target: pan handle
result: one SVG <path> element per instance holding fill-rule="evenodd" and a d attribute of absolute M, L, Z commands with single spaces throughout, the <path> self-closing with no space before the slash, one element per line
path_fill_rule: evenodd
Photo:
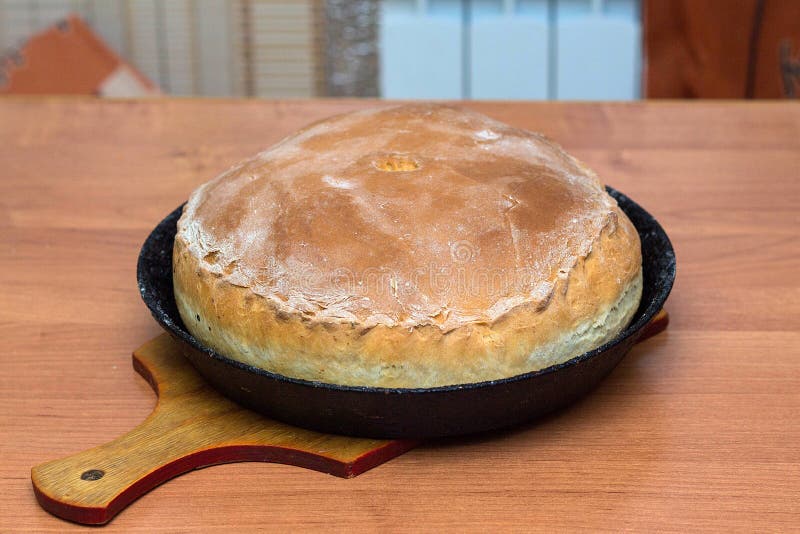
<path fill-rule="evenodd" d="M 660 333 L 666 329 L 669 324 L 669 314 L 662 308 L 643 328 L 637 340 L 637 343 L 641 342 Z"/>

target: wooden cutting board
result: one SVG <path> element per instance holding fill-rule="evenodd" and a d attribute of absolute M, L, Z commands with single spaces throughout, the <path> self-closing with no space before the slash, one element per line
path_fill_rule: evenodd
<path fill-rule="evenodd" d="M 133 352 L 133 368 L 151 384 L 158 396 L 156 407 L 145 421 L 128 433 L 108 443 L 74 455 L 35 466 L 31 473 L 34 492 L 39 503 L 45 510 L 61 518 L 84 524 L 104 524 L 137 498 L 165 481 L 191 470 L 223 463 L 250 461 L 283 463 L 316 470 L 345 478 L 354 477 L 413 448 L 419 442 L 411 440 L 380 440 L 325 434 L 292 426 L 265 417 L 241 407 L 218 393 L 205 382 L 182 354 L 179 343 L 167 334 L 162 334 Z M 645 328 L 640 341 L 652 336 L 665 329 L 668 323 L 668 315 L 662 310 Z"/>

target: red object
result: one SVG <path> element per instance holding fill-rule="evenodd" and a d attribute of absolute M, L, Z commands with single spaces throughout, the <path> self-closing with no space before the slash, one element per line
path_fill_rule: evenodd
<path fill-rule="evenodd" d="M 112 96 L 141 96 L 158 93 L 156 86 L 142 74 L 115 54 L 81 19 L 70 15 L 66 20 L 34 36 L 17 52 L 6 56 L 0 64 L 0 94 L 74 94 Z"/>

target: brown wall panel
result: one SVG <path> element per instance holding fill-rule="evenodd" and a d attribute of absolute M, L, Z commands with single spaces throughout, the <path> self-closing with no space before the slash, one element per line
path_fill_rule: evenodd
<path fill-rule="evenodd" d="M 645 66 L 644 93 L 649 98 L 781 98 L 800 94 L 800 0 L 643 0 Z M 781 46 L 785 49 L 782 69 Z"/>

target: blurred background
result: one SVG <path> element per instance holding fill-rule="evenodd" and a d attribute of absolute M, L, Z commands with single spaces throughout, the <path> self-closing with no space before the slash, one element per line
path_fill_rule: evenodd
<path fill-rule="evenodd" d="M 123 97 L 165 94 L 187 96 L 291 98 L 341 96 L 407 99 L 506 99 L 629 100 L 644 98 L 792 98 L 800 92 L 800 0 L 234 0 L 0 0 L 0 94 L 90 94 Z"/>

